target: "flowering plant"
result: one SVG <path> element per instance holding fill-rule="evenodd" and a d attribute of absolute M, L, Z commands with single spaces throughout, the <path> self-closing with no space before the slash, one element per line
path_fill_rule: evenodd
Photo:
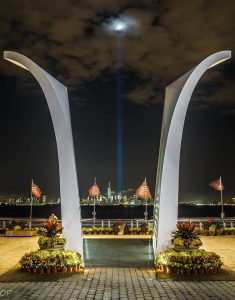
<path fill-rule="evenodd" d="M 140 227 L 140 232 L 142 233 L 146 233 L 146 235 L 149 231 L 149 227 L 147 223 L 145 222 L 141 224 Z"/>
<path fill-rule="evenodd" d="M 55 237 L 59 235 L 62 231 L 63 228 L 59 225 L 58 220 L 58 219 L 53 213 L 48 219 L 47 221 L 43 223 L 43 228 L 40 228 L 39 233 L 40 235 L 50 237 Z"/>
<path fill-rule="evenodd" d="M 182 222 L 184 223 L 179 223 L 175 226 L 177 226 L 177 230 L 173 232 L 171 241 L 172 245 L 177 246 L 185 247 L 188 248 L 202 245 L 202 243 L 195 228 L 195 224 L 191 222 Z"/>
<path fill-rule="evenodd" d="M 38 241 L 41 250 L 42 249 L 53 248 L 57 245 L 65 246 L 66 240 L 61 236 L 62 230 L 63 229 L 58 223 L 58 219 L 53 213 L 48 219 L 47 221 L 43 223 L 43 227 L 38 230 L 40 237 Z"/>
<path fill-rule="evenodd" d="M 117 220 L 117 222 L 113 224 L 112 229 L 112 230 L 114 234 L 118 234 L 118 233 L 123 231 L 125 226 L 125 223 L 121 220 Z"/>
<path fill-rule="evenodd" d="M 49 237 L 41 236 L 38 241 L 38 243 L 40 247 L 40 249 L 52 248 L 56 245 L 59 245 L 64 246 L 66 244 L 66 240 L 62 237 L 56 236 L 58 237 Z"/>
<path fill-rule="evenodd" d="M 155 264 L 156 262 L 156 266 L 166 266 L 174 268 L 193 269 L 207 269 L 214 268 L 219 269 L 217 268 L 221 267 L 222 263 L 219 256 L 213 252 L 208 252 L 204 250 L 199 250 L 192 252 L 184 251 L 178 252 L 173 249 L 168 249 L 160 253 L 156 258 Z"/>
<path fill-rule="evenodd" d="M 26 253 L 20 260 L 21 269 L 22 268 L 36 268 L 38 269 L 43 268 L 48 269 L 58 267 L 76 266 L 81 264 L 82 260 L 81 259 L 81 255 L 78 253 L 74 251 L 68 250 L 56 251 L 38 250 L 28 253 Z"/>

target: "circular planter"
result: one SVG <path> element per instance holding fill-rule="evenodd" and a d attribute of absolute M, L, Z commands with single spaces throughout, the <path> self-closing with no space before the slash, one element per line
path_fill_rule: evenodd
<path fill-rule="evenodd" d="M 67 272 L 72 272 L 73 270 L 73 268 L 71 267 L 67 267 Z"/>
<path fill-rule="evenodd" d="M 57 268 L 55 266 L 53 269 L 52 267 L 52 272 L 55 273 L 57 273 Z"/>
<path fill-rule="evenodd" d="M 35 268 L 33 268 L 33 273 L 37 273 L 37 269 Z"/>
<path fill-rule="evenodd" d="M 185 251 L 194 251 L 198 250 L 200 246 L 195 246 L 187 248 L 188 247 L 182 246 L 174 245 L 174 250 L 178 251 L 176 252 Z"/>
<path fill-rule="evenodd" d="M 51 273 L 51 269 L 47 268 L 49 269 L 46 269 L 46 273 L 48 274 Z"/>
<path fill-rule="evenodd" d="M 42 274 L 44 273 L 44 269 L 42 267 L 40 270 L 39 268 L 39 273 Z"/>
<path fill-rule="evenodd" d="M 54 247 L 50 247 L 48 248 L 44 246 L 40 246 L 40 250 L 54 251 L 57 250 L 64 250 L 64 245 L 55 245 Z"/>

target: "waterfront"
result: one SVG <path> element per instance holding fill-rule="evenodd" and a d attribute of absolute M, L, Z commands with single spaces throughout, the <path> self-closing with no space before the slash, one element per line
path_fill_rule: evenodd
<path fill-rule="evenodd" d="M 130 219 L 143 218 L 145 209 L 145 205 L 135 206 L 129 206 L 125 207 L 116 205 L 116 206 L 103 206 L 96 205 L 96 219 Z M 212 206 L 207 205 L 203 206 L 196 206 L 180 204 L 178 207 L 178 217 L 181 218 L 211 217 L 220 217 L 221 210 L 221 206 L 216 205 Z M 0 205 L 0 217 L 25 218 L 29 217 L 30 210 L 30 206 L 20 206 Z M 50 205 L 48 204 L 46 205 L 39 205 L 33 206 L 32 214 L 33 218 L 47 218 L 53 213 L 61 219 L 61 208 L 59 204 Z M 93 206 L 85 206 L 81 206 L 81 210 L 82 218 L 92 218 Z M 225 205 L 224 207 L 225 217 L 235 217 L 235 206 Z M 153 212 L 153 206 L 148 206 L 148 218 L 152 220 Z"/>

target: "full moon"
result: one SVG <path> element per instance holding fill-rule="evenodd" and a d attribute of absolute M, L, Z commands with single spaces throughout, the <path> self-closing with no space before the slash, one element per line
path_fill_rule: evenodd
<path fill-rule="evenodd" d="M 116 18 L 113 18 L 106 23 L 105 25 L 106 29 L 112 33 L 121 34 L 123 34 L 131 31 L 134 30 L 137 25 L 136 21 L 128 17 L 124 16 Z"/>
<path fill-rule="evenodd" d="M 111 26 L 113 30 L 113 31 L 120 32 L 126 31 L 128 27 L 126 23 L 124 21 L 120 20 L 114 20 L 111 25 Z"/>

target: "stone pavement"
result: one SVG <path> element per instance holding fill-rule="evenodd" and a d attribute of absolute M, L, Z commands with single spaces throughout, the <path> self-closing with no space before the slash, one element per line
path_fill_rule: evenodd
<path fill-rule="evenodd" d="M 180 299 L 178 300 L 189 299 L 195 300 L 204 299 L 228 299 L 232 300 L 235 299 L 235 281 L 215 281 L 197 282 L 185 281 L 157 280 L 154 273 L 154 269 L 120 268 L 97 268 L 95 269 L 86 269 L 83 275 L 80 276 L 80 280 L 74 281 L 64 280 L 60 280 L 53 282 L 32 282 L 0 283 L 0 298 L 9 299 L 64 299 L 98 299 L 110 300 L 125 299 L 131 300 L 138 299 Z M 6 294 L 8 289 L 8 297 Z"/>
<path fill-rule="evenodd" d="M 43 280 L 43 282 L 37 279 L 37 274 L 31 274 L 36 278 L 29 282 L 20 280 L 17 282 L 0 282 L 0 299 L 73 299 L 102 299 L 106 300 L 125 299 L 180 299 L 196 299 L 235 299 L 235 281 L 187 281 L 157 280 L 153 268 L 113 268 L 98 267 L 94 268 L 86 268 L 83 275 L 81 274 L 74 279 L 72 277 L 50 281 Z M 15 265 L 19 259 L 26 251 L 37 249 L 37 238 L 6 238 L 0 237 L 0 276 Z M 212 250 L 221 255 L 227 266 L 234 270 L 235 254 L 235 236 L 222 236 L 220 237 L 203 237 L 204 247 L 207 250 Z M 45 276 L 52 276 L 52 274 L 45 274 Z"/>
<path fill-rule="evenodd" d="M 220 255 L 221 259 L 225 265 L 226 264 L 231 269 L 235 272 L 235 237 L 234 235 L 230 236 L 201 236 L 201 239 L 203 243 L 202 248 L 208 251 L 212 251 L 218 253 L 216 254 Z"/>
<path fill-rule="evenodd" d="M 32 251 L 38 249 L 38 247 L 37 240 L 38 242 L 38 237 L 0 237 L 0 276 L 16 265 L 20 259 L 25 253 L 26 252 Z"/>

